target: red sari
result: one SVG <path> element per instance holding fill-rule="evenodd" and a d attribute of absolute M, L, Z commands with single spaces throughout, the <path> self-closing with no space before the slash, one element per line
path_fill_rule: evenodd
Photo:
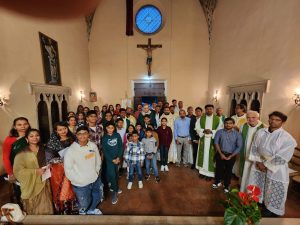
<path fill-rule="evenodd" d="M 52 191 L 54 206 L 55 204 L 55 209 L 58 214 L 77 214 L 76 203 L 76 197 L 74 192 L 72 188 L 71 182 L 66 178 L 64 170 L 64 164 L 62 163 L 55 163 L 57 164 L 52 164 L 51 173 L 52 175 L 50 179 Z"/>

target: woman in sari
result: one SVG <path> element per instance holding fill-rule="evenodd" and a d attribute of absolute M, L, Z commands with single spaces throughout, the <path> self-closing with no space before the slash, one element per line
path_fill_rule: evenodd
<path fill-rule="evenodd" d="M 2 157 L 3 159 L 3 163 L 6 173 L 7 173 L 9 182 L 13 184 L 14 194 L 15 199 L 16 203 L 20 205 L 22 208 L 21 199 L 21 191 L 19 185 L 16 184 L 17 181 L 14 175 L 13 171 L 13 167 L 14 159 L 17 153 L 19 152 L 27 146 L 27 142 L 24 136 L 25 136 L 27 130 L 30 129 L 30 125 L 28 119 L 24 117 L 19 117 L 15 119 L 14 119 L 12 127 L 9 134 L 4 141 L 3 146 L 3 153 Z"/>
<path fill-rule="evenodd" d="M 46 160 L 52 164 L 51 169 L 52 176 L 50 177 L 53 199 L 56 214 L 77 214 L 75 194 L 74 193 L 70 181 L 66 178 L 64 170 L 63 157 L 64 153 L 70 145 L 74 142 L 75 138 L 68 128 L 68 124 L 64 122 L 59 122 L 54 125 L 54 131 L 51 135 L 49 140 L 46 146 Z"/>
<path fill-rule="evenodd" d="M 23 204 L 24 210 L 27 214 L 32 215 L 49 215 L 53 214 L 53 209 L 51 191 L 49 180 L 42 180 L 42 176 L 47 170 L 45 155 L 45 151 L 40 144 L 40 132 L 36 129 L 29 129 L 25 136 L 28 142 L 28 146 L 27 146 L 20 152 L 16 155 L 14 163 L 13 170 L 15 176 L 20 183 L 21 191 L 21 196 Z"/>

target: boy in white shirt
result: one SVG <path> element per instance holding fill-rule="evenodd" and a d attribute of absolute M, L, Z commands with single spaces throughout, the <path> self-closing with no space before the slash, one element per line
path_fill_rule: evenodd
<path fill-rule="evenodd" d="M 65 156 L 64 161 L 65 174 L 72 184 L 73 189 L 76 195 L 79 205 L 79 214 L 82 215 L 88 214 L 91 215 L 100 215 L 103 213 L 95 207 L 100 203 L 102 195 L 100 187 L 101 183 L 100 175 L 101 161 L 100 155 L 96 144 L 90 141 L 89 140 L 89 130 L 87 126 L 82 126 L 77 129 L 76 134 L 78 141 L 73 143 L 69 148 Z"/>

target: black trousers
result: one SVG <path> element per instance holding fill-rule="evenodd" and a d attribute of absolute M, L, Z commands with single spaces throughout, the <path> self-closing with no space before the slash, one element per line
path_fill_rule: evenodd
<path fill-rule="evenodd" d="M 192 168 L 195 168 L 196 164 L 196 161 L 198 149 L 198 143 L 194 143 L 193 141 L 192 145 L 193 151 L 193 161 Z"/>
<path fill-rule="evenodd" d="M 168 150 L 169 150 L 167 146 L 163 145 L 161 145 L 160 148 L 160 158 L 161 164 L 162 166 L 166 166 L 168 162 Z"/>
<path fill-rule="evenodd" d="M 222 160 L 220 155 L 218 152 L 215 157 L 216 159 L 216 167 L 215 182 L 216 184 L 220 182 L 223 178 L 225 188 L 228 188 L 230 184 L 232 171 L 235 161 L 235 157 L 234 157 L 229 160 Z M 227 157 L 231 155 L 231 154 L 226 153 L 222 153 Z"/>

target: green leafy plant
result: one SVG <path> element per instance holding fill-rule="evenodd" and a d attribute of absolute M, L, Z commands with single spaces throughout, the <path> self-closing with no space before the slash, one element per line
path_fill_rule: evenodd
<path fill-rule="evenodd" d="M 258 207 L 259 196 L 261 192 L 259 187 L 250 184 L 247 188 L 247 193 L 241 192 L 237 189 L 233 189 L 228 193 L 226 195 L 226 200 L 221 202 L 224 207 L 225 207 L 224 222 L 225 225 L 246 225 L 244 224 L 253 225 L 258 225 L 261 218 L 261 214 L 259 206 Z"/>

